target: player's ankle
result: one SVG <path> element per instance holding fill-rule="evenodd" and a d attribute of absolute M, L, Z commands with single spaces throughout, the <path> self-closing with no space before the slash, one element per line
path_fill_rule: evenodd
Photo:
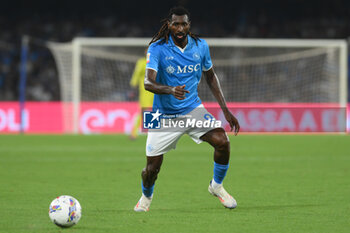
<path fill-rule="evenodd" d="M 215 181 L 213 178 L 211 181 L 211 184 L 212 188 L 216 189 L 217 188 L 223 185 L 221 184 L 223 183 L 219 184 L 216 182 Z"/>

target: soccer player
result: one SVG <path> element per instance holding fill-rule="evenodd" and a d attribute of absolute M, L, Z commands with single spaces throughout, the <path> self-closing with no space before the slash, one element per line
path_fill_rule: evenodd
<path fill-rule="evenodd" d="M 144 56 L 137 61 L 130 83 L 130 85 L 134 88 L 138 87 L 139 91 L 139 106 L 141 109 L 141 113 L 143 109 L 152 107 L 154 94 L 153 93 L 146 90 L 145 91 L 144 85 L 144 81 L 146 66 L 146 56 Z M 130 137 L 132 139 L 136 139 L 138 134 L 138 132 L 141 122 L 141 114 L 142 113 L 138 114 L 133 126 Z M 145 52 L 146 53 L 147 49 Z"/>
<path fill-rule="evenodd" d="M 212 93 L 215 97 L 236 136 L 239 131 L 240 127 L 237 120 L 228 109 L 216 74 L 213 68 L 208 45 L 205 40 L 199 38 L 190 31 L 190 14 L 184 7 L 175 7 L 170 10 L 168 17 L 164 22 L 160 30 L 152 39 L 148 48 L 145 80 L 144 81 L 145 89 L 154 93 L 153 112 L 160 108 L 167 114 L 174 114 L 179 115 L 184 114 L 193 115 L 210 116 L 201 103 L 197 93 L 198 84 L 203 73 Z M 182 135 L 186 133 L 198 144 L 204 141 L 213 146 L 214 150 L 214 171 L 213 178 L 209 184 L 208 191 L 219 199 L 224 206 L 228 208 L 235 208 L 237 205 L 236 201 L 223 187 L 223 180 L 229 167 L 230 147 L 230 142 L 223 128 L 217 128 L 213 127 L 205 128 L 198 128 L 194 127 L 183 131 L 165 132 L 149 131 L 146 144 L 146 148 L 147 162 L 146 166 L 142 171 L 142 195 L 138 202 L 134 208 L 135 211 L 148 211 L 153 197 L 153 191 L 156 179 L 161 167 L 163 159 L 163 155 L 170 150 L 175 148 L 177 142 Z"/>

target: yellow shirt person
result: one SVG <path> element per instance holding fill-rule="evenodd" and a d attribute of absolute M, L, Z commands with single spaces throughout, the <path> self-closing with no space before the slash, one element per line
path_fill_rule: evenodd
<path fill-rule="evenodd" d="M 150 92 L 145 90 L 144 85 L 144 79 L 145 75 L 146 65 L 147 62 L 145 57 L 143 57 L 138 60 L 135 67 L 132 78 L 131 77 L 130 85 L 135 88 L 137 88 L 138 86 L 139 92 L 139 104 L 141 109 L 141 113 L 138 115 L 136 120 L 135 121 L 131 134 L 131 138 L 134 139 L 137 137 L 138 132 L 141 122 L 141 121 L 142 108 L 151 108 L 153 104 L 153 100 L 154 94 Z"/>

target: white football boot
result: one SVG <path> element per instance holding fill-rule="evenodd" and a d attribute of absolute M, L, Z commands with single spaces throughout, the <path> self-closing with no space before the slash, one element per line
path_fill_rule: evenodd
<path fill-rule="evenodd" d="M 236 208 L 237 204 L 236 200 L 224 189 L 222 184 L 221 184 L 216 188 L 214 189 L 211 184 L 211 181 L 208 188 L 208 190 L 212 195 L 217 197 L 224 206 L 224 207 L 232 209 Z"/>
<path fill-rule="evenodd" d="M 153 195 L 150 197 L 146 197 L 143 193 L 142 195 L 138 202 L 134 208 L 134 211 L 139 212 L 145 212 L 149 211 L 149 207 L 150 207 L 152 201 Z"/>

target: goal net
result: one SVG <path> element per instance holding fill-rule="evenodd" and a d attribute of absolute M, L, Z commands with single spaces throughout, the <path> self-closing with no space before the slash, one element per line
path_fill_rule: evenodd
<path fill-rule="evenodd" d="M 208 38 L 208 42 L 215 70 L 219 78 L 223 92 L 227 102 L 252 103 L 326 103 L 335 104 L 340 107 L 345 107 L 347 98 L 347 85 L 346 81 L 347 71 L 347 46 L 344 40 L 303 40 L 237 39 L 218 39 Z M 49 47 L 53 53 L 58 67 L 62 100 L 65 104 L 65 124 L 67 132 L 78 132 L 79 107 L 81 102 L 97 101 L 108 102 L 122 102 L 132 100 L 128 94 L 130 89 L 129 84 L 136 62 L 143 54 L 150 40 L 145 38 L 77 38 L 71 43 L 64 44 L 56 43 L 49 43 Z M 203 102 L 211 102 L 215 100 L 204 79 L 199 86 L 199 95 Z"/>

